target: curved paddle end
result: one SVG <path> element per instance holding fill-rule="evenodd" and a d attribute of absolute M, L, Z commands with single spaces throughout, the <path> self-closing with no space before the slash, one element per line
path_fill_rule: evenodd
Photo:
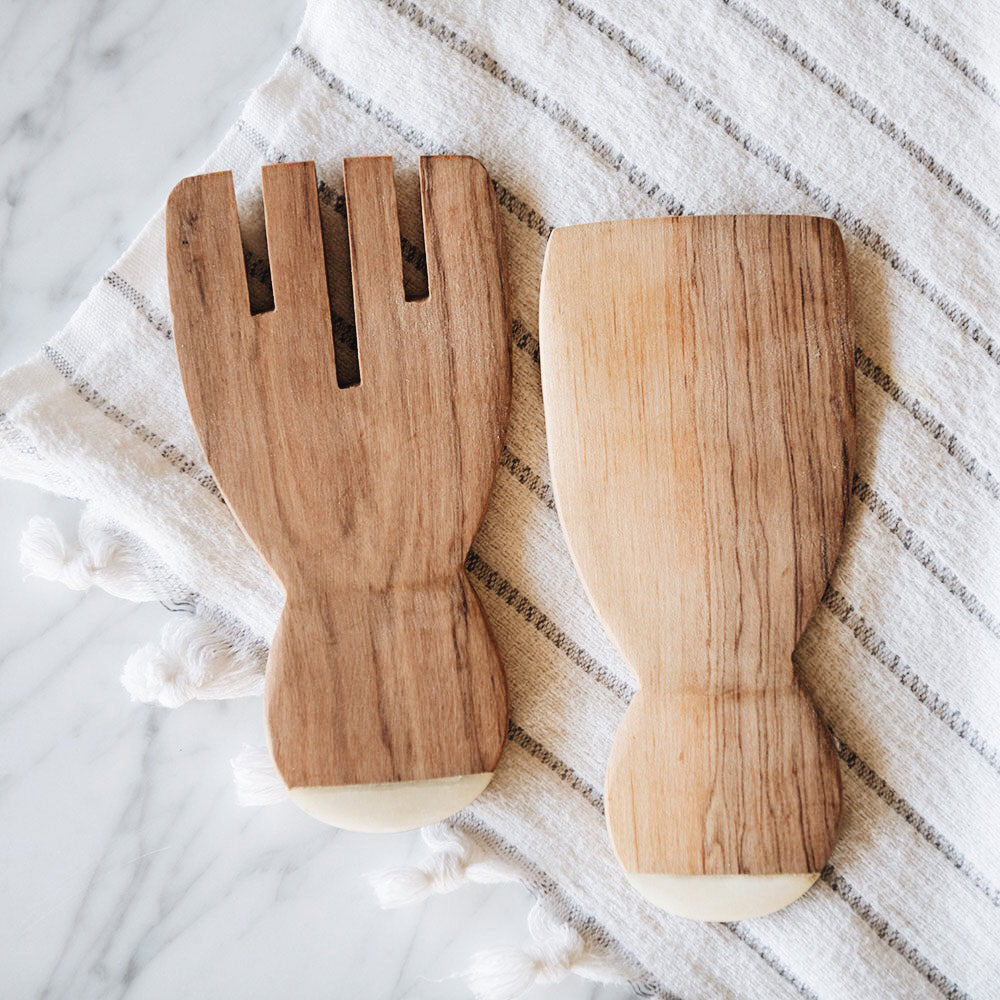
<path fill-rule="evenodd" d="M 435 823 L 454 814 L 478 797 L 493 777 L 493 771 L 476 774 L 421 780 L 361 785 L 294 787 L 289 789 L 290 798 L 304 812 L 325 823 L 347 831 L 374 833 L 402 832 Z"/>
<path fill-rule="evenodd" d="M 752 875 L 746 874 L 724 875 L 675 875 L 626 872 L 626 876 L 637 891 L 657 907 L 674 915 L 701 921 L 736 921 L 766 915 L 787 906 L 805 893 L 819 879 L 819 873 Z"/>

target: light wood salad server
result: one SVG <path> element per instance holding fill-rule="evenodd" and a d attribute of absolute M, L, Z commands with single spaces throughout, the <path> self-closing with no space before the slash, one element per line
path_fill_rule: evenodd
<path fill-rule="evenodd" d="M 846 257 L 838 227 L 828 219 L 787 216 L 717 216 L 625 221 L 564 228 L 551 234 L 544 265 L 540 312 L 541 366 L 549 452 L 557 506 L 570 548 L 592 603 L 638 678 L 638 688 L 615 739 L 606 777 L 606 820 L 617 857 L 635 888 L 669 912 L 699 919 L 732 920 L 771 912 L 803 894 L 819 875 L 834 846 L 840 806 L 839 770 L 833 739 L 794 674 L 792 650 L 817 606 L 838 552 L 851 480 L 854 432 L 853 348 L 849 331 Z"/>
<path fill-rule="evenodd" d="M 388 158 L 347 159 L 344 174 L 361 384 L 338 388 L 314 165 L 297 163 L 263 167 L 263 194 L 274 309 L 252 316 L 232 178 L 228 172 L 186 178 L 171 192 L 166 217 L 168 273 L 178 359 L 191 414 L 210 467 L 231 510 L 285 589 L 287 599 L 267 663 L 265 705 L 272 754 L 294 802 L 310 814 L 345 829 L 400 830 L 442 819 L 473 800 L 490 780 L 506 736 L 506 682 L 485 617 L 462 565 L 485 509 L 500 454 L 510 399 L 510 329 L 499 217 L 494 193 L 482 164 L 467 157 L 440 156 L 420 160 L 428 291 L 425 300 L 405 301 L 392 161 Z"/>

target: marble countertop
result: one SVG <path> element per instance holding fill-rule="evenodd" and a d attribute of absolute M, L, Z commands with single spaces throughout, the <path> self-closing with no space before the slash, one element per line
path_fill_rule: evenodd
<path fill-rule="evenodd" d="M 288 804 L 249 810 L 236 805 L 229 762 L 243 744 L 263 742 L 259 702 L 193 703 L 175 711 L 131 703 L 117 678 L 132 649 L 154 639 L 170 612 L 158 605 L 127 604 L 96 590 L 83 594 L 25 576 L 18 562 L 18 539 L 29 517 L 40 513 L 73 530 L 79 506 L 22 484 L 0 481 L 0 939 L 0 991 L 5 997 L 256 998 L 457 998 L 471 995 L 457 973 L 480 948 L 525 943 L 530 894 L 518 885 L 474 886 L 398 910 L 379 910 L 361 874 L 415 860 L 426 853 L 418 834 L 370 837 L 335 831 L 311 821 Z M 0 14 L 0 173 L 4 193 L 0 234 L 0 369 L 26 357 L 67 321 L 74 308 L 157 208 L 177 178 L 196 171 L 255 84 L 266 76 L 293 38 L 301 11 L 299 0 L 135 0 L 127 4 L 94 0 L 7 0 Z M 568 1000 L 628 995 L 572 978 L 554 987 L 537 987 L 529 997 Z"/>

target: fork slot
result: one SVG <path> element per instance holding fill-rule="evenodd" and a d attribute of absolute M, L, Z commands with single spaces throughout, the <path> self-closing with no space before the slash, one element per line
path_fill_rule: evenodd
<path fill-rule="evenodd" d="M 396 167 L 394 174 L 403 269 L 403 280 L 406 302 L 416 302 L 424 299 L 428 296 L 422 210 L 421 176 L 415 165 L 412 169 Z"/>

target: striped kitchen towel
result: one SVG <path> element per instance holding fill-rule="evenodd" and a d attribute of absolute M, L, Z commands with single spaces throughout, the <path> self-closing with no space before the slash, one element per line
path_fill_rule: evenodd
<path fill-rule="evenodd" d="M 476 879 L 519 877 L 541 898 L 528 953 L 484 955 L 470 980 L 481 996 L 513 996 L 524 986 L 573 971 L 663 997 L 1000 997 L 1000 157 L 1000 14 L 994 0 L 808 0 L 599 0 L 508 0 L 315 0 L 277 72 L 254 93 L 205 169 L 233 169 L 254 295 L 266 278 L 259 165 L 284 160 L 316 160 L 336 329 L 349 341 L 352 319 L 340 161 L 345 155 L 393 154 L 400 172 L 402 217 L 416 219 L 416 157 L 456 151 L 482 158 L 494 180 L 506 231 L 512 292 L 514 392 L 510 430 L 489 512 L 466 563 L 493 628 L 510 676 L 510 743 L 488 792 L 446 827 L 429 831 L 434 850 L 423 865 L 376 880 L 388 904 Z M 841 841 L 817 885 L 790 909 L 746 923 L 698 924 L 661 914 L 632 891 L 613 860 L 605 832 L 601 788 L 609 747 L 635 683 L 587 603 L 556 522 L 547 466 L 538 368 L 537 295 L 544 243 L 553 227 L 608 218 L 718 212 L 804 213 L 832 216 L 843 230 L 849 254 L 857 347 L 858 454 L 843 555 L 795 659 L 840 744 L 845 803 Z M 42 352 L 0 379 L 0 463 L 5 473 L 87 501 L 78 550 L 70 550 L 45 522 L 33 523 L 24 542 L 28 565 L 80 587 L 94 581 L 123 596 L 185 603 L 194 612 L 130 661 L 124 679 L 134 695 L 165 703 L 259 692 L 262 658 L 280 611 L 281 593 L 232 520 L 206 467 L 181 392 L 171 334 L 160 213 Z M 419 282 L 424 262 L 412 231 L 403 246 L 407 281 Z"/>

